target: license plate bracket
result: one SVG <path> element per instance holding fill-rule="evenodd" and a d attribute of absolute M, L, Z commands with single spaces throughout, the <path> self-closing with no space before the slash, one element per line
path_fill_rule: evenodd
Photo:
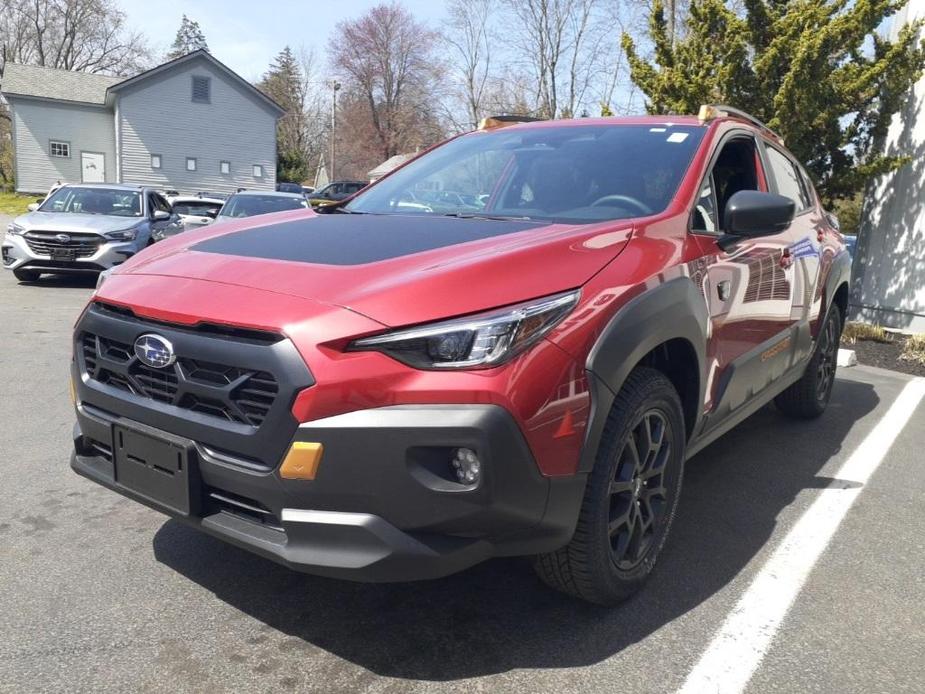
<path fill-rule="evenodd" d="M 173 512 L 188 516 L 197 512 L 201 495 L 199 491 L 200 480 L 194 444 L 190 440 L 139 424 L 121 422 L 113 425 L 113 454 L 115 482 L 121 487 Z"/>
<path fill-rule="evenodd" d="M 57 261 L 72 261 L 76 260 L 76 250 L 71 248 L 53 248 L 50 252 L 51 259 Z"/>

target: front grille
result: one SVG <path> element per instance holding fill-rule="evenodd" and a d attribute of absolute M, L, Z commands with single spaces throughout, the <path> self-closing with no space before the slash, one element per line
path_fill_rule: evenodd
<path fill-rule="evenodd" d="M 36 254 L 50 256 L 54 253 L 73 253 L 75 258 L 84 258 L 94 255 L 104 240 L 100 235 L 85 233 L 60 233 L 48 231 L 30 231 L 23 236 L 29 248 Z M 61 240 L 66 236 L 68 240 Z"/>
<path fill-rule="evenodd" d="M 279 393 L 279 385 L 275 377 L 268 372 L 180 356 L 175 363 L 166 368 L 156 369 L 143 364 L 134 353 L 132 345 L 85 331 L 80 338 L 84 366 L 89 377 L 99 382 L 136 395 L 227 421 L 258 427 L 263 423 Z"/>

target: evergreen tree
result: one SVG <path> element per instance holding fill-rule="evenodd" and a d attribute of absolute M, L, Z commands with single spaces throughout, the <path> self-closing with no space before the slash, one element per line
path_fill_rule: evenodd
<path fill-rule="evenodd" d="M 208 51 L 209 49 L 206 39 L 197 21 L 189 19 L 184 13 L 180 26 L 170 50 L 164 60 L 172 60 L 183 56 L 200 49 Z"/>
<path fill-rule="evenodd" d="M 907 23 L 892 42 L 875 32 L 884 19 L 895 14 L 907 0 L 745 0 L 745 13 L 738 15 L 722 0 L 692 0 L 685 34 L 671 40 L 662 0 L 654 0 L 648 28 L 654 45 L 654 65 L 642 58 L 628 33 L 621 39 L 631 67 L 632 79 L 648 97 L 647 109 L 653 113 L 696 113 L 703 103 L 723 103 L 751 112 L 783 137 L 788 147 L 813 173 L 821 195 L 827 202 L 855 195 L 870 177 L 900 167 L 906 160 L 884 155 L 878 150 L 891 120 L 925 66 L 925 43 L 916 38 L 922 22 Z"/>
<path fill-rule="evenodd" d="M 283 181 L 301 182 L 308 178 L 309 170 L 305 144 L 306 131 L 305 122 L 305 99 L 306 91 L 302 68 L 288 45 L 277 56 L 258 87 L 285 109 L 285 113 L 278 122 L 277 131 L 278 168 L 277 179 Z"/>

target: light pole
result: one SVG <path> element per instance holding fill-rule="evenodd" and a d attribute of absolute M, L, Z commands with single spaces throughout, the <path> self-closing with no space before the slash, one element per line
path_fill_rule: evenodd
<path fill-rule="evenodd" d="M 332 95 L 331 130 L 331 147 L 330 182 L 336 180 L 335 168 L 336 164 L 336 119 L 337 97 L 337 91 L 341 88 L 341 84 L 336 79 L 331 81 Z"/>

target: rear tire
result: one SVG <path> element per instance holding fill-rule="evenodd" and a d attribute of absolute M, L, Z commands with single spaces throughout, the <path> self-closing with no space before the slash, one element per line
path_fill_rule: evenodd
<path fill-rule="evenodd" d="M 616 399 L 606 422 L 594 467 L 590 475 L 574 536 L 568 545 L 556 551 L 534 557 L 534 567 L 541 579 L 550 586 L 592 603 L 614 605 L 628 598 L 640 589 L 653 569 L 673 521 L 680 493 L 686 444 L 686 430 L 680 399 L 671 382 L 658 370 L 639 366 L 630 374 Z"/>
<path fill-rule="evenodd" d="M 821 416 L 827 407 L 834 383 L 837 366 L 837 357 L 842 329 L 842 321 L 840 312 L 834 305 L 830 310 L 821 328 L 813 355 L 801 379 L 789 387 L 775 398 L 775 404 L 782 413 L 793 418 L 812 419 Z"/>
<path fill-rule="evenodd" d="M 15 278 L 21 282 L 34 282 L 38 281 L 41 275 L 38 271 L 26 269 L 14 269 L 13 272 Z"/>

